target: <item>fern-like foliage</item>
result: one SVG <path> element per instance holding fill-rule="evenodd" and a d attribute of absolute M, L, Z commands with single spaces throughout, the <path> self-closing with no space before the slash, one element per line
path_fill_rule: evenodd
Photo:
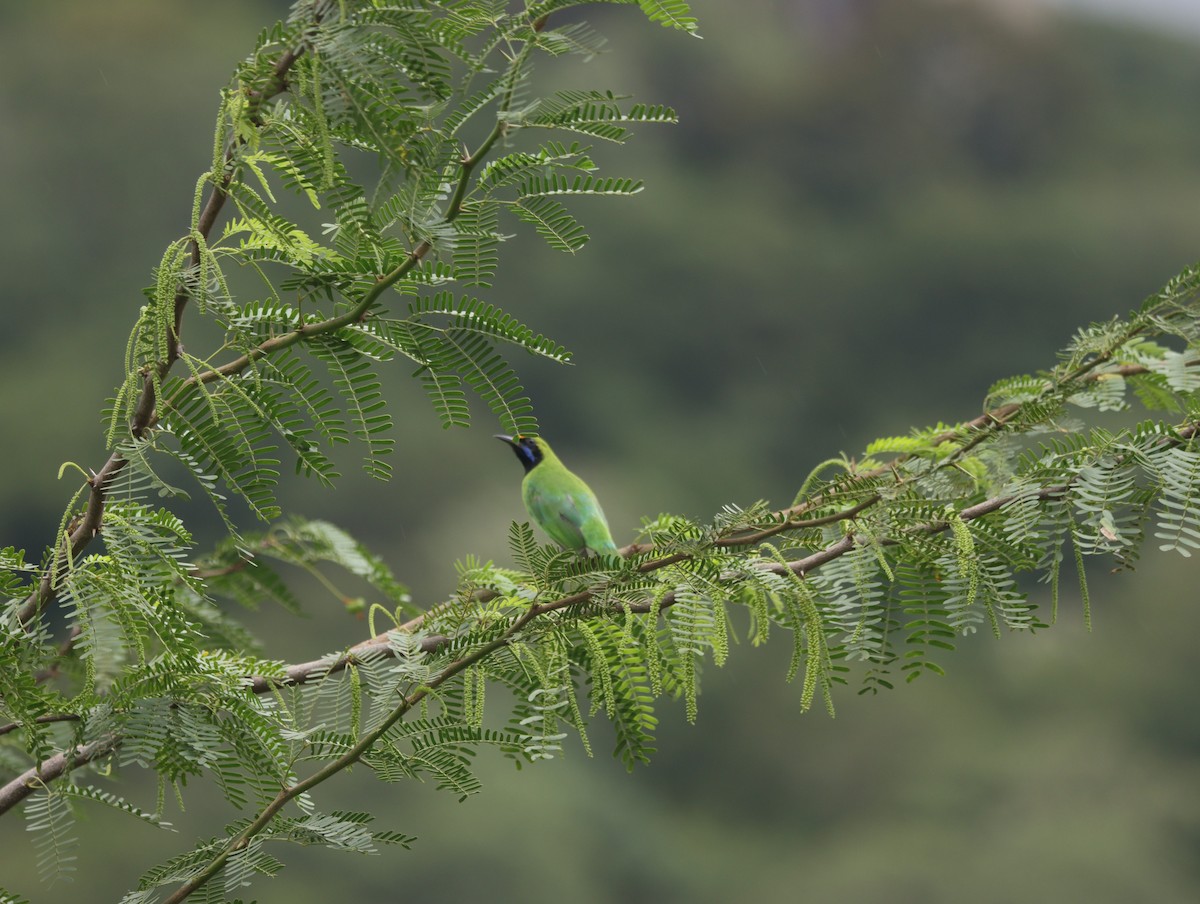
<path fill-rule="evenodd" d="M 502 350 L 514 347 L 566 363 L 566 351 L 489 303 L 437 288 L 456 282 L 486 288 L 496 273 L 502 214 L 530 224 L 556 249 L 579 251 L 587 234 L 561 200 L 571 195 L 628 195 L 642 190 L 637 180 L 599 176 L 585 144 L 546 139 L 546 129 L 623 141 L 631 124 L 675 121 L 666 107 L 623 106 L 605 91 L 529 98 L 528 69 L 537 54 L 593 45 L 578 24 L 546 23 L 547 12 L 477 5 L 448 9 L 433 5 L 300 2 L 286 21 L 267 31 L 237 73 L 220 111 L 212 170 L 203 181 L 233 213 L 214 237 L 197 201 L 191 232 L 168 248 L 128 345 L 127 373 L 108 416 L 113 443 L 143 442 L 140 451 L 164 451 L 185 461 L 210 496 L 213 476 L 265 521 L 280 514 L 274 491 L 286 455 L 299 471 L 331 484 L 339 476 L 326 448 L 354 439 L 363 445 L 368 474 L 388 478 L 392 422 L 380 390 L 380 368 L 399 356 L 412 361 L 444 427 L 469 423 L 468 390 L 480 397 L 507 432 L 537 432 L 532 407 Z M 192 357 L 177 346 L 177 310 L 189 301 L 225 329 L 224 348 L 241 355 L 224 362 Z M 297 193 L 327 220 L 321 234 L 279 212 L 279 191 Z M 244 303 L 231 297 L 225 275 L 239 267 L 260 277 L 264 296 Z M 343 158 L 367 152 L 379 162 L 374 186 L 356 180 Z M 694 26 L 678 9 L 652 6 L 649 17 L 687 30 Z M 159 406 L 149 424 L 135 414 L 145 383 L 151 383 Z M 462 135 L 489 132 L 488 137 L 465 157 Z M 521 133 L 536 128 L 536 144 L 524 150 Z M 164 370 L 178 359 L 185 373 L 169 379 Z M 393 312 L 395 293 L 415 298 Z"/>
<path fill-rule="evenodd" d="M 568 364 L 567 350 L 477 294 L 496 279 L 501 243 L 531 231 L 560 251 L 579 252 L 588 235 L 569 208 L 574 196 L 628 196 L 642 191 L 640 180 L 599 174 L 587 141 L 625 141 L 636 125 L 674 122 L 674 113 L 598 91 L 537 96 L 529 71 L 538 55 L 592 57 L 604 42 L 588 25 L 553 15 L 570 3 L 381 4 L 364 0 L 298 0 L 284 19 L 263 32 L 220 96 L 210 167 L 196 185 L 190 226 L 159 259 L 126 347 L 124 370 L 105 416 L 110 458 L 76 493 L 40 565 L 11 548 L 0 553 L 0 586 L 5 602 L 0 639 L 0 742 L 5 770 L 35 769 L 33 783 L 14 775 L 2 808 L 23 801 L 44 872 L 63 876 L 71 869 L 74 807 L 103 803 L 160 824 L 163 800 L 150 813 L 100 787 L 70 780 L 75 769 L 89 763 L 154 770 L 162 788 L 181 797 L 190 778 L 210 775 L 233 808 L 261 809 L 316 762 L 350 756 L 388 780 L 429 777 L 460 796 L 479 789 L 469 765 L 476 749 L 491 744 L 522 763 L 558 755 L 566 733 L 585 729 L 575 686 L 583 673 L 566 623 L 523 643 L 505 635 L 518 602 L 536 595 L 526 576 L 476 568 L 482 582 L 513 595 L 491 599 L 478 617 L 469 593 L 451 607 L 459 623 L 418 630 L 321 661 L 301 675 L 258 656 L 259 645 L 225 603 L 257 606 L 269 599 L 298 612 L 288 574 L 307 571 L 378 631 L 422 618 L 407 590 L 380 558 L 335 526 L 283 515 L 276 492 L 286 468 L 330 486 L 339 478 L 334 449 L 357 445 L 369 475 L 389 478 L 394 422 L 382 389 L 384 371 L 400 363 L 421 382 L 443 427 L 468 425 L 475 402 L 510 433 L 536 433 L 534 410 L 508 355 L 516 350 Z M 263 848 L 268 839 L 362 851 L 413 840 L 393 830 L 373 831 L 367 814 L 320 814 L 303 798 L 299 810 L 261 825 L 234 850 L 217 839 L 150 872 L 127 900 L 154 900 L 167 882 L 209 884 L 230 896 L 282 865 Z M 228 529 L 228 539 L 203 553 L 173 508 L 189 495 L 209 500 Z M 548 593 L 617 573 L 533 547 Z M 486 687 L 495 681 L 509 685 L 522 702 L 508 729 L 484 724 Z M 455 655 L 473 657 L 480 644 L 498 655 L 470 669 L 470 693 L 438 674 Z M 211 319 L 221 337 L 218 347 L 202 354 L 181 336 L 195 318 Z M 649 20 L 692 31 L 685 4 L 646 3 Z M 396 701 L 423 698 L 415 718 L 399 719 Z"/>
<path fill-rule="evenodd" d="M 529 68 L 538 54 L 596 54 L 602 40 L 584 25 L 555 18 L 578 1 L 432 3 L 300 0 L 283 21 L 264 31 L 221 99 L 211 167 L 198 184 L 191 226 L 162 256 L 126 347 L 125 368 L 106 418 L 111 458 L 76 494 L 38 565 L 13 548 L 0 550 L 0 763 L 6 771 L 0 810 L 23 802 L 38 861 L 49 877 L 70 874 L 75 807 L 100 804 L 161 826 L 168 791 L 182 799 L 191 780 L 209 776 L 237 816 L 221 834 L 148 871 L 125 901 L 183 900 L 194 892 L 230 897 L 283 867 L 270 840 L 363 853 L 414 841 L 398 829 L 375 829 L 370 814 L 319 810 L 315 788 L 356 763 L 386 783 L 425 780 L 461 799 L 481 790 L 473 761 L 490 748 L 521 766 L 591 748 L 589 721 L 603 716 L 614 726 L 614 753 L 630 770 L 652 759 L 663 705 L 699 719 L 701 691 L 741 636 L 755 645 L 788 637 L 801 711 L 820 701 L 831 714 L 840 684 L 872 692 L 946 670 L 946 657 L 968 634 L 1039 630 L 1054 622 L 1063 563 L 1077 575 L 1087 610 L 1089 560 L 1127 568 L 1146 542 L 1188 557 L 1200 547 L 1200 270 L 1187 270 L 1129 316 L 1079 330 L 1049 370 L 996 382 L 977 417 L 873 441 L 859 456 L 831 458 L 798 483 L 791 505 L 729 505 L 705 522 L 667 513 L 647 520 L 625 555 L 580 557 L 541 542 L 526 523 L 510 528 L 511 568 L 467 558 L 443 601 L 419 606 L 382 559 L 337 526 L 283 514 L 276 493 L 286 465 L 327 485 L 338 479 L 332 449 L 355 444 L 370 475 L 387 479 L 394 432 L 381 373 L 400 362 L 420 381 L 444 427 L 467 425 L 475 398 L 509 432 L 537 431 L 531 403 L 505 353 L 516 349 L 566 364 L 569 352 L 479 295 L 497 276 L 501 245 L 530 226 L 558 251 L 579 252 L 588 237 L 569 207 L 575 195 L 626 197 L 642 190 L 639 180 L 599 175 L 588 141 L 624 142 L 637 124 L 673 122 L 674 112 L 595 90 L 536 95 Z M 367 639 L 303 663 L 269 660 L 226 602 L 301 609 L 288 577 L 298 570 L 316 578 L 342 607 L 366 615 Z M 229 530 L 214 549 L 202 551 L 172 506 L 189 492 L 212 502 Z M 103 776 L 134 768 L 154 771 L 161 791 L 152 808 L 117 797 Z M 1078 415 L 1131 408 L 1136 401 L 1171 418 L 1115 429 L 1089 428 Z M 180 343 L 184 314 L 212 318 L 224 339 L 204 358 Z M 697 26 L 683 0 L 637 0 L 648 20 L 692 34 Z M 281 214 L 283 191 L 297 195 L 324 225 Z M 229 291 L 234 268 L 252 275 L 260 290 L 242 299 Z M 1027 575 L 1052 587 L 1050 613 L 1035 608 Z"/>

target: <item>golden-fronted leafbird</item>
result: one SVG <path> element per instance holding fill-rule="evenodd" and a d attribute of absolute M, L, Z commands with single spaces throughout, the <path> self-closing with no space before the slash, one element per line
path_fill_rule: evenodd
<path fill-rule="evenodd" d="M 495 435 L 510 445 L 526 471 L 522 486 L 522 498 L 529 515 L 551 538 L 562 546 L 585 555 L 589 552 L 618 555 L 603 512 L 595 495 L 583 480 L 566 468 L 543 438 L 525 435 Z"/>

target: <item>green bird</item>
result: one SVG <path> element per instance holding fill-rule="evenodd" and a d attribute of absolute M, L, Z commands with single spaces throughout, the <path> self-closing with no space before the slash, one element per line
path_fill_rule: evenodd
<path fill-rule="evenodd" d="M 552 539 L 564 547 L 586 556 L 589 552 L 611 555 L 619 554 L 611 536 L 605 516 L 595 495 L 585 482 L 564 465 L 543 438 L 525 435 L 495 435 L 509 444 L 526 471 L 522 484 L 522 498 L 529 515 Z"/>

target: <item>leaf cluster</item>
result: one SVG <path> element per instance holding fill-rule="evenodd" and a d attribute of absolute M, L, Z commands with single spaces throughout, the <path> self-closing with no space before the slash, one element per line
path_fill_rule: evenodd
<path fill-rule="evenodd" d="M 387 478 L 394 426 L 379 376 L 394 361 L 412 368 L 444 427 L 467 425 L 474 395 L 507 432 L 536 432 L 537 423 L 508 351 L 569 363 L 562 346 L 477 295 L 495 276 L 506 229 L 528 224 L 556 250 L 577 253 L 588 237 L 568 207 L 574 195 L 635 195 L 639 180 L 598 175 L 587 141 L 624 142 L 633 124 L 673 122 L 674 112 L 595 90 L 534 96 L 529 67 L 539 54 L 598 53 L 596 33 L 555 16 L 576 2 L 392 3 L 300 0 L 286 19 L 265 32 L 222 96 L 210 168 L 197 185 L 190 231 L 167 247 L 127 345 L 124 377 L 107 416 L 110 462 L 81 486 L 37 565 L 13 548 L 0 551 L 0 766 L 12 779 L 0 792 L 4 811 L 21 802 L 46 876 L 71 873 L 74 807 L 86 800 L 163 827 L 168 795 L 183 800 L 190 782 L 210 776 L 237 817 L 223 833 L 148 871 L 126 901 L 182 900 L 200 888 L 221 900 L 283 867 L 266 842 L 313 844 L 364 854 L 414 838 L 372 825 L 372 816 L 320 807 L 320 785 L 355 764 L 389 784 L 421 779 L 461 799 L 481 790 L 472 763 L 489 747 L 522 766 L 563 755 L 574 736 L 591 756 L 590 723 L 602 717 L 614 726 L 614 754 L 631 770 L 654 756 L 660 701 L 674 701 L 695 721 L 703 681 L 737 646 L 788 637 L 801 712 L 819 704 L 832 715 L 841 684 L 872 693 L 943 670 L 946 657 L 968 634 L 1042 630 L 1056 621 L 1064 562 L 1089 613 L 1088 560 L 1130 569 L 1147 542 L 1189 558 L 1200 546 L 1200 270 L 1190 268 L 1127 317 L 1081 329 L 1049 370 L 995 383 L 975 418 L 874 440 L 860 454 L 831 457 L 800 482 L 790 506 L 728 506 L 706 521 L 661 513 L 620 556 L 579 557 L 539 541 L 527 523 L 510 527 L 511 568 L 469 558 L 459 564 L 457 586 L 435 605 L 420 607 L 382 559 L 335 525 L 283 516 L 275 492 L 285 463 L 325 484 L 336 481 L 335 447 L 357 443 L 370 475 Z M 227 603 L 301 608 L 289 580 L 298 571 L 317 581 L 351 612 L 366 612 L 371 636 L 354 647 L 295 664 L 266 659 Z M 170 505 L 191 490 L 213 503 L 229 537 L 205 553 Z M 140 807 L 103 787 L 104 772 L 149 769 L 159 782 L 154 807 Z M 184 308 L 219 325 L 221 346 L 203 357 L 181 343 Z M 692 33 L 696 25 L 682 0 L 638 0 L 649 20 Z M 1089 425 L 1083 418 L 1140 404 L 1158 414 L 1122 429 Z M 315 227 L 276 198 L 286 191 L 326 221 Z M 1029 597 L 1039 582 L 1050 586 L 1050 611 L 1041 613 Z M 233 272 L 251 275 L 258 291 L 235 295 Z M 248 531 L 232 498 L 267 526 Z M 63 614 L 63 631 L 43 611 L 52 604 Z M 233 211 L 216 232 L 214 210 Z"/>
<path fill-rule="evenodd" d="M 570 3 L 380 3 L 373 0 L 297 0 L 287 17 L 264 31 L 221 94 L 209 168 L 196 183 L 189 228 L 164 250 L 126 345 L 123 375 L 105 417 L 110 458 L 98 472 L 88 472 L 37 564 L 11 548 L 0 553 L 0 586 L 6 603 L 0 625 L 0 759 L 6 774 L 3 810 L 23 801 L 46 875 L 66 875 L 73 858 L 73 809 L 79 800 L 105 803 L 160 824 L 168 791 L 182 799 L 189 780 L 210 774 L 234 809 L 263 809 L 314 763 L 344 754 L 371 732 L 381 733 L 353 756 L 389 780 L 426 775 L 464 795 L 477 789 L 466 765 L 475 746 L 492 743 L 523 762 L 552 755 L 557 741 L 537 726 L 552 726 L 562 704 L 539 692 L 510 730 L 485 729 L 480 721 L 486 677 L 477 671 L 470 713 L 450 698 L 423 703 L 420 718 L 387 721 L 397 694 L 412 694 L 432 672 L 431 650 L 400 640 L 342 661 L 322 682 L 315 670 L 289 688 L 288 668 L 259 658 L 257 643 L 224 602 L 300 608 L 285 573 L 300 569 L 328 588 L 347 608 L 394 625 L 417 614 L 407 590 L 380 559 L 333 525 L 284 517 L 275 492 L 286 465 L 329 486 L 338 479 L 337 447 L 358 444 L 368 474 L 388 478 L 395 425 L 382 391 L 382 369 L 404 362 L 425 390 L 443 427 L 468 425 L 474 396 L 508 433 L 536 433 L 537 419 L 508 354 L 517 351 L 569 364 L 568 350 L 477 295 L 495 278 L 500 246 L 528 224 L 556 250 L 578 252 L 588 236 L 569 208 L 575 196 L 629 196 L 642 190 L 640 180 L 600 175 L 587 141 L 624 142 L 634 124 L 674 122 L 674 112 L 598 91 L 535 96 L 529 72 L 540 54 L 593 56 L 604 41 L 584 24 L 556 21 Z M 267 838 L 369 851 L 375 841 L 408 844 L 409 836 L 367 831 L 365 814 L 320 814 L 301 796 L 302 818 L 277 813 L 220 860 L 226 894 L 279 867 L 261 848 Z M 160 797 L 150 812 L 81 779 L 84 765 L 103 770 L 113 765 L 153 770 Z M 166 882 L 206 884 L 214 841 L 152 872 L 129 900 L 155 900 Z M 195 493 L 214 505 L 230 538 L 205 555 L 172 504 Z M 696 28 L 685 3 L 643 0 L 648 19 L 688 32 Z M 543 661 L 537 646 L 510 650 L 548 683 L 570 679 L 566 658 Z M 217 325 L 218 346 L 202 353 L 183 341 L 185 316 Z M 369 589 L 343 592 L 340 573 Z M 269 528 L 246 530 L 246 511 Z M 44 612 L 61 609 L 65 633 Z"/>

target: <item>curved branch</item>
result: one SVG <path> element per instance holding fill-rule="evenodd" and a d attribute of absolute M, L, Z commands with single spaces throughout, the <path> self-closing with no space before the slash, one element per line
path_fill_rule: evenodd
<path fill-rule="evenodd" d="M 247 679 L 248 685 L 255 693 L 264 693 L 276 687 L 304 684 L 343 670 L 363 657 L 389 651 L 389 631 L 361 642 L 343 654 L 288 666 L 283 677 L 253 677 Z M 778 574 L 789 572 L 801 577 L 853 550 L 860 542 L 856 534 L 852 532 L 805 557 L 782 564 L 772 562 L 762 566 L 763 570 Z M 552 601 L 536 604 L 530 610 L 537 615 L 581 605 L 596 598 L 605 587 L 600 585 Z M 1017 499 L 1014 494 L 995 496 L 958 511 L 958 517 L 965 522 L 976 520 L 992 513 Z M 846 520 L 879 501 L 879 496 L 873 496 L 860 504 L 828 518 L 814 519 L 823 524 Z M 687 554 L 677 554 L 642 563 L 638 569 L 640 573 L 648 573 L 687 559 Z M 767 531 L 714 541 L 714 546 L 752 545 L 762 540 Z M 643 613 L 668 607 L 674 603 L 674 593 L 667 593 L 660 602 L 630 605 L 628 611 Z M 1070 489 L 1069 483 L 1042 487 L 1034 496 L 1040 501 L 1060 497 Z M 943 520 L 908 529 L 910 533 L 941 533 L 951 528 L 951 521 Z M 438 611 L 437 607 L 393 630 L 412 632 L 420 628 L 430 616 Z M 422 640 L 421 650 L 432 651 L 449 642 L 449 638 L 441 635 L 430 635 Z M 1200 421 L 1192 421 L 1177 431 L 1183 443 L 1200 434 Z M 810 526 L 806 523 L 791 522 L 779 530 Z M 494 592 L 482 591 L 480 601 L 495 598 Z M 885 538 L 879 542 L 883 545 L 895 545 L 900 540 Z M 780 532 L 772 529 L 770 535 Z"/>
<path fill-rule="evenodd" d="M 239 373 L 265 355 L 314 336 L 334 331 L 361 319 L 383 292 L 418 265 L 434 245 L 427 239 L 420 241 L 398 266 L 381 277 L 347 313 L 272 338 L 231 362 L 182 381 L 175 395 L 161 403 L 168 408 L 189 388 Z M 282 686 L 306 683 L 324 675 L 341 671 L 362 655 L 388 647 L 387 635 L 366 640 L 339 657 L 326 657 L 286 668 L 284 677 L 250 677 L 246 684 L 256 694 Z M 76 748 L 73 755 L 58 754 L 4 786 L 9 796 L 0 796 L 0 815 L 33 792 L 43 772 L 51 780 L 110 751 L 120 740 L 114 738 L 107 750 Z M 510 90 L 501 102 L 495 125 L 476 150 L 460 160 L 459 177 L 442 222 L 450 223 L 461 214 L 471 175 L 509 128 L 505 115 L 513 97 Z M 100 472 L 88 482 L 93 486 L 87 514 L 70 537 L 72 557 L 84 548 L 99 531 L 108 482 L 127 464 L 115 451 Z M 286 72 L 302 52 L 303 48 L 283 54 L 274 68 L 270 84 L 252 95 L 252 119 L 263 102 L 286 88 Z M 158 421 L 153 379 L 147 374 L 132 425 L 136 437 Z M 36 617 L 52 594 L 52 581 L 58 569 L 49 566 L 38 588 L 18 610 L 22 625 Z M 201 214 L 199 226 L 205 239 L 224 203 L 233 174 L 231 170 L 214 190 Z M 514 84 L 532 46 L 527 44 L 511 65 Z M 430 636 L 421 645 L 429 651 L 448 643 L 448 637 Z M 176 298 L 176 340 L 178 336 L 178 319 L 187 300 L 182 290 Z M 164 364 L 160 378 L 178 357 L 178 342 L 172 344 L 170 360 Z M 193 241 L 193 264 L 199 264 L 199 245 Z M 423 617 L 403 626 L 412 631 L 423 621 Z M 233 143 L 225 156 L 230 162 L 238 144 Z"/>
<path fill-rule="evenodd" d="M 601 588 L 582 591 L 554 601 L 532 605 L 512 622 L 500 636 L 448 664 L 435 676 L 410 695 L 406 695 L 378 727 L 365 735 L 345 753 L 310 776 L 283 789 L 243 831 L 229 841 L 201 872 L 180 887 L 166 900 L 168 904 L 178 904 L 209 881 L 224 865 L 233 854 L 247 846 L 252 838 L 259 834 L 287 803 L 358 761 L 391 727 L 428 694 L 454 676 L 505 646 L 535 619 L 554 611 L 580 605 L 593 599 Z M 858 542 L 854 534 L 848 534 L 839 540 L 803 559 L 769 567 L 771 571 L 790 571 L 800 576 L 853 550 Z M 347 655 L 331 665 L 328 660 L 291 667 L 288 671 L 293 683 L 301 683 L 313 677 L 329 675 L 339 662 L 342 669 L 351 660 Z M 977 508 L 969 517 L 977 518 L 997 509 L 1012 497 L 998 497 Z M 447 637 L 435 636 L 423 639 L 422 649 L 435 649 L 450 641 Z M 674 604 L 674 593 L 670 593 L 653 604 L 656 611 Z M 374 637 L 366 644 L 359 644 L 358 650 L 389 648 Z M 654 563 L 659 569 L 675 561 L 675 557 L 666 557 Z M 940 531 L 950 527 L 947 522 L 929 529 Z M 274 682 L 268 678 L 264 691 L 274 686 Z M 1061 492 L 1060 488 L 1049 488 L 1046 494 Z M 650 611 L 648 603 L 646 608 L 632 607 L 634 611 Z M 959 515 L 966 520 L 968 510 Z"/>
<path fill-rule="evenodd" d="M 102 758 L 113 751 L 121 740 L 115 734 L 84 745 L 78 745 L 52 756 L 36 767 L 32 767 L 0 788 L 0 813 L 4 813 L 56 779 L 77 767 Z"/>
<path fill-rule="evenodd" d="M 190 297 L 181 284 L 174 299 L 173 341 L 168 343 L 166 359 L 158 364 L 156 374 L 147 373 L 130 422 L 130 432 L 136 439 L 157 421 L 156 387 L 179 358 L 183 315 Z M 126 460 L 115 450 L 100 469 L 88 481 L 90 488 L 88 503 L 83 516 L 66 538 L 69 548 L 68 562 L 80 554 L 100 532 L 108 488 L 112 480 L 127 464 Z M 235 172 L 233 165 L 238 151 L 245 142 L 245 138 L 235 137 L 230 142 L 224 156 L 224 173 L 214 183 L 194 226 L 194 232 L 206 241 L 224 206 Z M 249 94 L 247 116 L 253 122 L 260 123 L 259 112 L 267 101 L 286 90 L 288 71 L 306 49 L 301 47 L 283 52 L 277 61 L 267 84 Z M 20 624 L 26 625 L 36 618 L 52 597 L 63 559 L 60 554 L 55 554 L 45 569 L 36 589 L 24 600 L 17 613 Z M 200 267 L 202 252 L 198 241 L 194 236 L 190 243 L 192 268 Z M 61 550 L 61 541 L 56 540 L 55 548 Z"/>
<path fill-rule="evenodd" d="M 417 704 L 443 683 L 504 646 L 529 622 L 539 614 L 533 607 L 515 620 L 501 636 L 452 662 L 429 681 L 403 699 L 376 728 L 367 733 L 345 753 L 305 779 L 284 788 L 241 833 L 231 839 L 200 873 L 178 888 L 166 900 L 166 904 L 177 904 L 206 883 L 222 868 L 231 855 L 245 848 L 253 837 L 259 834 L 287 803 L 357 762 L 389 729 Z"/>
<path fill-rule="evenodd" d="M 352 664 L 379 655 L 392 656 L 388 633 L 364 640 L 344 653 L 286 666 L 282 676 L 247 676 L 246 687 L 255 694 L 265 694 L 281 687 L 303 685 L 343 671 Z M 114 737 L 52 757 L 0 788 L 0 815 L 40 787 L 76 767 L 101 757 L 116 747 L 120 738 Z M 596 599 L 604 589 L 604 584 L 532 606 L 514 621 L 501 638 L 452 662 L 425 687 L 430 690 L 503 645 L 535 618 L 553 612 L 579 606 Z M 761 569 L 778 574 L 790 573 L 802 577 L 855 549 L 862 541 L 853 531 L 805 557 L 783 563 L 763 562 Z M 987 516 L 1018 498 L 1012 494 L 992 497 L 958 511 L 958 516 L 964 523 Z M 631 605 L 620 610 L 643 614 L 668 608 L 676 602 L 673 591 L 656 601 Z M 687 558 L 681 554 L 641 563 L 638 570 L 644 573 L 663 568 Z M 1060 497 L 1070 489 L 1069 483 L 1044 486 L 1034 495 L 1041 501 Z M 1164 442 L 1187 442 L 1200 434 L 1200 421 L 1191 421 L 1178 429 L 1179 441 L 1164 438 Z M 448 644 L 452 638 L 435 633 L 422 639 L 421 650 L 430 653 Z M 415 632 L 442 607 L 436 607 L 393 630 Z M 944 520 L 909 528 L 910 533 L 939 533 L 950 529 L 951 521 Z M 401 706 L 405 712 L 425 694 L 421 691 Z M 888 547 L 899 542 L 897 537 L 872 541 Z M 272 817 L 295 794 L 272 805 Z M 335 768 L 334 773 L 360 758 L 366 746 L 350 760 Z M 860 510 L 856 507 L 843 513 L 843 520 Z M 495 598 L 485 590 L 480 599 Z M 396 720 L 389 717 L 388 728 Z M 261 830 L 261 826 L 244 840 Z"/>
<path fill-rule="evenodd" d="M 82 717 L 73 713 L 60 713 L 40 716 L 35 719 L 33 723 L 40 724 L 50 724 L 68 721 L 79 721 Z M 0 726 L 0 736 L 6 735 L 23 727 L 27 723 L 17 722 L 11 722 Z"/>
<path fill-rule="evenodd" d="M 432 242 L 424 238 L 407 254 L 402 262 L 386 274 L 377 277 L 375 283 L 351 309 L 340 315 L 323 321 L 305 324 L 289 332 L 267 339 L 246 353 L 220 366 L 189 377 L 181 383 L 175 395 L 164 404 L 171 408 L 181 395 L 197 385 L 207 384 L 226 377 L 237 375 L 259 359 L 311 337 L 333 332 L 361 320 L 384 292 L 416 267 L 433 248 Z M 452 223 L 461 213 L 466 192 L 473 172 L 494 146 L 508 131 L 508 122 L 499 115 L 493 128 L 474 153 L 461 158 L 458 181 L 442 222 L 445 226 Z"/>

